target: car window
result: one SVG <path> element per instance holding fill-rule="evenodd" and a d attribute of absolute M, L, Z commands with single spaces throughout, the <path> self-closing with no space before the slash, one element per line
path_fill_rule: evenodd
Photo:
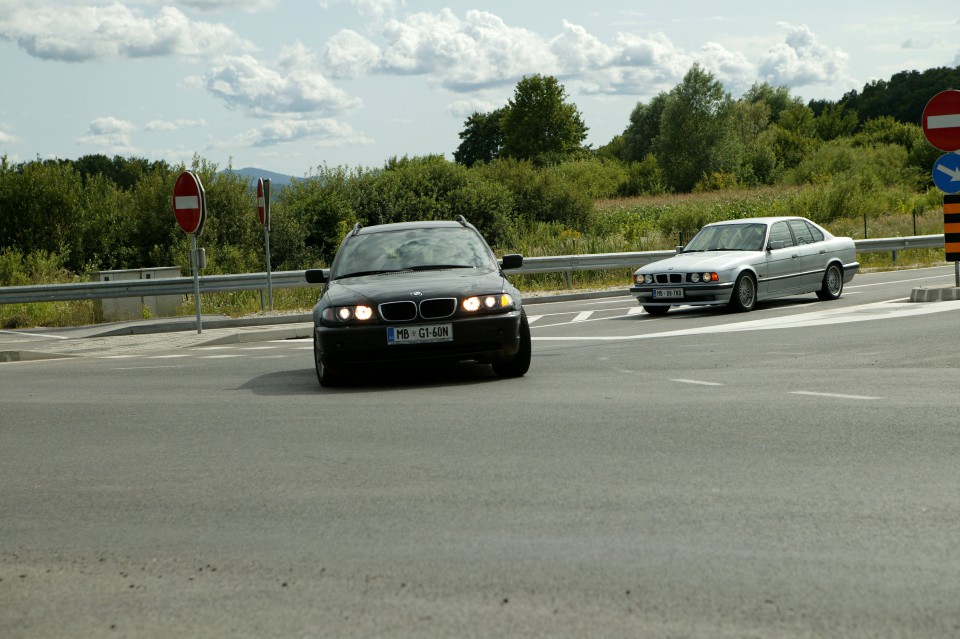
<path fill-rule="evenodd" d="M 691 251 L 738 250 L 751 251 L 759 251 L 763 249 L 763 241 L 766 228 L 764 224 L 718 224 L 705 227 L 688 243 L 684 250 Z"/>
<path fill-rule="evenodd" d="M 780 222 L 776 222 L 771 228 L 769 241 L 772 243 L 778 241 L 784 242 L 784 246 L 794 246 L 794 241 L 786 220 Z"/>
<path fill-rule="evenodd" d="M 825 237 L 822 231 L 807 221 L 803 221 L 814 238 L 814 241 L 817 242 L 824 241 Z"/>
<path fill-rule="evenodd" d="M 496 268 L 496 263 L 486 244 L 471 228 L 450 228 L 405 229 L 349 236 L 338 254 L 332 278 L 358 273 L 398 271 L 436 267 L 461 268 Z"/>
<path fill-rule="evenodd" d="M 818 241 L 813 234 L 810 226 L 803 220 L 790 220 L 788 223 L 793 232 L 798 244 L 802 245 L 814 243 Z"/>

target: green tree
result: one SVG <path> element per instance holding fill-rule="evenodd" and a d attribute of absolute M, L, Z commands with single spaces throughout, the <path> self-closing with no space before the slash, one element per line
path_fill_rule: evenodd
<path fill-rule="evenodd" d="M 524 77 L 516 86 L 514 96 L 509 102 L 501 122 L 503 132 L 502 157 L 534 161 L 542 156 L 572 154 L 580 150 L 588 129 L 575 105 L 567 103 L 565 89 L 554 77 L 537 74 L 531 77 Z"/>
<path fill-rule="evenodd" d="M 462 141 L 455 153 L 454 158 L 457 163 L 470 167 L 479 162 L 490 162 L 498 157 L 503 143 L 503 131 L 500 124 L 507 109 L 501 108 L 488 113 L 475 112 L 464 122 L 464 129 L 460 132 L 459 136 Z"/>
<path fill-rule="evenodd" d="M 714 173 L 733 173 L 740 164 L 743 151 L 731 126 L 732 100 L 714 76 L 695 63 L 681 83 L 668 94 L 661 119 L 660 132 L 656 141 L 654 151 L 669 187 L 678 192 L 690 192 L 702 177 Z"/>
<path fill-rule="evenodd" d="M 630 115 L 630 122 L 623 135 L 624 139 L 624 160 L 628 162 L 640 162 L 652 151 L 660 132 L 661 120 L 668 97 L 666 93 L 661 92 L 646 105 L 638 102 Z"/>
<path fill-rule="evenodd" d="M 753 104 L 762 103 L 769 109 L 769 121 L 775 123 L 779 121 L 782 113 L 794 106 L 802 106 L 802 101 L 798 98 L 791 97 L 789 90 L 786 86 L 775 87 L 766 82 L 762 83 L 756 83 L 742 96 L 742 101 Z"/>
<path fill-rule="evenodd" d="M 814 124 L 818 136 L 821 140 L 828 141 L 843 137 L 848 137 L 852 135 L 859 124 L 858 117 L 855 111 L 849 110 L 842 105 L 827 105 L 815 119 Z"/>

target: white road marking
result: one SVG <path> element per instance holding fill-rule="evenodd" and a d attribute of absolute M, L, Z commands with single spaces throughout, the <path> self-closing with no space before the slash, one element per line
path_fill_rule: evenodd
<path fill-rule="evenodd" d="M 48 338 L 64 340 L 69 338 L 64 336 L 60 336 L 51 334 L 40 334 L 24 332 L 4 330 L 0 330 L 0 334 L 7 334 L 11 335 L 29 337 Z"/>
<path fill-rule="evenodd" d="M 594 311 L 583 311 L 585 312 L 580 312 L 570 321 L 575 322 L 580 322 L 588 320 L 593 315 Z"/>
<path fill-rule="evenodd" d="M 874 320 L 912 317 L 935 313 L 960 310 L 960 300 L 931 303 L 891 302 L 881 302 L 851 307 L 829 308 L 787 317 L 780 316 L 705 327 L 646 334 L 617 336 L 572 336 L 560 337 L 538 336 L 531 339 L 539 341 L 615 341 L 638 340 L 759 330 L 772 330 L 820 326 Z"/>
<path fill-rule="evenodd" d="M 190 354 L 167 354 L 165 355 L 158 355 L 150 356 L 149 359 L 170 359 L 190 357 Z"/>
<path fill-rule="evenodd" d="M 708 386 L 723 386 L 724 384 L 720 383 L 704 381 L 687 379 L 673 379 L 669 381 L 680 383 L 691 384 L 697 385 Z"/>
<path fill-rule="evenodd" d="M 239 354 L 221 354 L 219 355 L 211 355 L 201 356 L 202 359 L 221 359 L 234 358 L 243 357 Z"/>
<path fill-rule="evenodd" d="M 827 393 L 803 391 L 791 391 L 790 394 L 810 396 L 860 400 L 878 400 L 882 397 L 853 395 L 845 394 Z"/>
<path fill-rule="evenodd" d="M 638 305 L 639 306 L 632 307 L 628 309 L 627 315 L 630 316 L 641 314 L 643 311 L 642 307 Z"/>
<path fill-rule="evenodd" d="M 543 315 L 531 315 L 527 317 L 528 321 L 528 325 L 532 324 L 543 317 Z"/>

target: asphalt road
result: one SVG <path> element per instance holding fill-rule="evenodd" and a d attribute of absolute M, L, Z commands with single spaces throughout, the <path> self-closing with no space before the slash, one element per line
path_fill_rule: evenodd
<path fill-rule="evenodd" d="M 819 303 L 813 295 L 763 305 L 749 315 L 681 308 L 659 318 L 640 313 L 629 297 L 529 305 L 535 347 L 532 371 L 520 380 L 499 380 L 484 366 L 433 374 L 372 375 L 340 390 L 318 388 L 308 340 L 142 349 L 131 342 L 95 356 L 0 364 L 0 637 L 960 637 L 960 382 L 957 302 L 906 303 L 915 286 L 952 283 L 953 270 L 945 269 L 858 275 L 839 301 Z"/>

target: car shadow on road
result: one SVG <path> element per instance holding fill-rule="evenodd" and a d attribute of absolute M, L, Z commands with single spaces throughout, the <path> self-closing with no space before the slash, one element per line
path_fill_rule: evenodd
<path fill-rule="evenodd" d="M 464 364 L 457 366 L 435 370 L 372 371 L 367 374 L 347 379 L 343 384 L 333 387 L 320 387 L 314 368 L 309 368 L 269 373 L 251 379 L 238 388 L 263 396 L 287 396 L 329 394 L 341 394 L 400 391 L 493 383 L 501 381 L 488 365 Z"/>

